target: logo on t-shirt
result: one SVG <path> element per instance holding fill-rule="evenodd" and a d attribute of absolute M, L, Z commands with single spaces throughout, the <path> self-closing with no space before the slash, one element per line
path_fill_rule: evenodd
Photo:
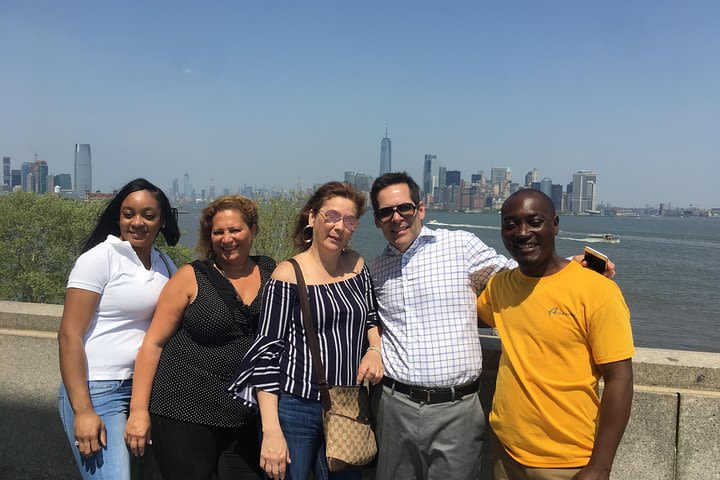
<path fill-rule="evenodd" d="M 549 316 L 560 315 L 573 317 L 572 313 L 565 312 L 560 309 L 560 307 L 553 307 L 548 310 L 548 314 Z"/>

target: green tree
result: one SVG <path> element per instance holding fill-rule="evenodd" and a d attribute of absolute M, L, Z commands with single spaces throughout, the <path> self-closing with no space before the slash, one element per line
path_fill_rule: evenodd
<path fill-rule="evenodd" d="M 0 300 L 45 303 L 63 303 L 68 274 L 81 250 L 83 241 L 94 227 L 100 214 L 106 206 L 106 202 L 98 202 L 62 199 L 52 194 L 39 195 L 22 192 L 17 192 L 0 197 L 0 291 Z M 177 265 L 193 258 L 191 250 L 181 246 L 167 247 L 162 238 L 159 247 L 166 251 Z"/>
<path fill-rule="evenodd" d="M 291 257 L 297 252 L 291 241 L 291 236 L 300 211 L 307 199 L 307 195 L 295 191 L 286 195 L 273 197 L 267 199 L 261 198 L 257 200 L 259 208 L 259 229 L 258 234 L 253 244 L 252 253 L 258 255 L 266 255 L 279 262 Z"/>

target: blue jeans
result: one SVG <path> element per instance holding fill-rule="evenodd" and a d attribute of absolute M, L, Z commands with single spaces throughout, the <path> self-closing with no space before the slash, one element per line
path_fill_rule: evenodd
<path fill-rule="evenodd" d="M 302 398 L 281 391 L 278 407 L 280 425 L 287 443 L 291 461 L 287 466 L 286 480 L 306 480 L 312 470 L 315 480 L 360 480 L 361 474 L 359 470 L 350 470 L 342 472 L 329 472 L 326 459 L 324 435 L 322 417 L 322 407 L 321 402 Z"/>
<path fill-rule="evenodd" d="M 90 381 L 88 383 L 91 401 L 94 409 L 105 425 L 107 436 L 107 445 L 94 455 L 88 458 L 83 457 L 75 445 L 74 428 L 74 415 L 64 384 L 60 384 L 58 396 L 58 405 L 59 413 L 80 472 L 83 479 L 104 480 L 130 480 L 130 454 L 123 437 L 127 419 L 132 387 L 132 379 L 126 380 Z"/>

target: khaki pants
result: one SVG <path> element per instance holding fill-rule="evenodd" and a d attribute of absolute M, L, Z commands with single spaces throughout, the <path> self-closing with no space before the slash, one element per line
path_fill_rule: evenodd
<path fill-rule="evenodd" d="M 489 435 L 493 451 L 496 457 L 493 468 L 495 480 L 571 480 L 575 474 L 579 472 L 582 468 L 545 468 L 529 467 L 521 464 L 512 458 L 507 452 L 492 430 Z"/>

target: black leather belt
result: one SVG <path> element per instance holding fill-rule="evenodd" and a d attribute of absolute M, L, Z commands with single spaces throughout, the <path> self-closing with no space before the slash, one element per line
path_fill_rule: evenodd
<path fill-rule="evenodd" d="M 408 385 L 397 381 L 385 376 L 382 381 L 382 383 L 395 391 L 408 395 L 411 400 L 418 403 L 432 404 L 450 402 L 458 400 L 467 395 L 478 393 L 479 389 L 479 379 L 454 387 L 448 387 L 430 388 Z"/>

